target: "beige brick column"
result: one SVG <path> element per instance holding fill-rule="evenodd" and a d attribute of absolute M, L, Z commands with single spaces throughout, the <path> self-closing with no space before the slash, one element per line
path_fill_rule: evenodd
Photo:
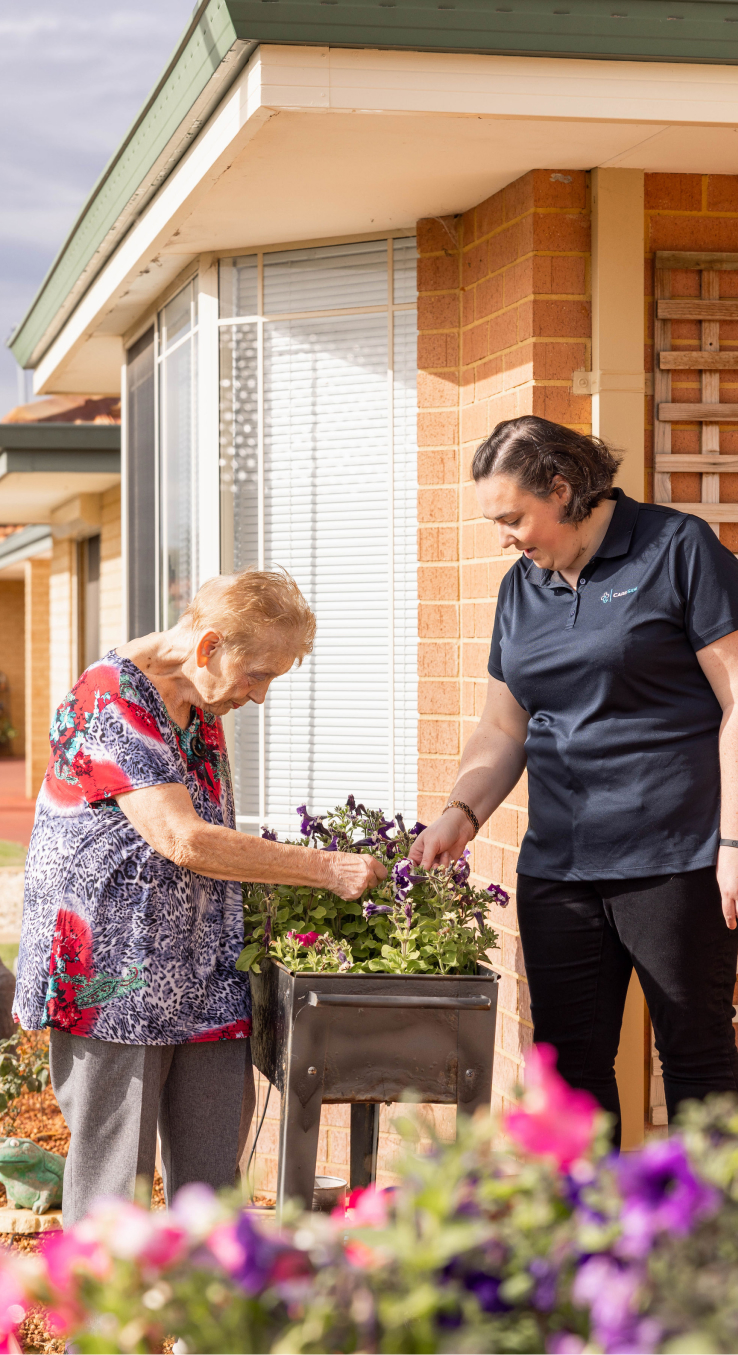
<path fill-rule="evenodd" d="M 50 668 L 49 624 L 49 591 L 50 561 L 43 559 L 32 559 L 25 562 L 25 726 L 26 796 L 34 799 L 40 788 L 49 758 Z"/>
<path fill-rule="evenodd" d="M 78 607 L 77 542 L 70 537 L 54 541 L 49 580 L 49 611 L 47 622 L 50 639 L 50 695 L 49 718 L 71 688 L 78 675 Z"/>
<path fill-rule="evenodd" d="M 498 586 L 516 556 L 501 551 L 497 529 L 481 517 L 470 473 L 471 457 L 479 442 L 503 419 L 531 412 L 589 432 L 591 425 L 591 400 L 572 393 L 572 373 L 591 363 L 590 264 L 590 205 L 586 173 L 566 170 L 539 170 L 528 174 L 459 218 L 429 219 L 418 224 L 419 268 L 419 573 L 421 649 L 419 663 L 419 817 L 426 821 L 440 810 L 452 783 L 458 754 L 481 713 L 487 682 L 487 661 Z M 485 827 L 474 848 L 474 871 L 480 883 L 501 882 L 512 892 L 509 908 L 490 910 L 501 940 L 495 962 L 501 973 L 493 1102 L 500 1107 L 522 1076 L 525 1052 L 532 1039 L 529 998 L 515 911 L 516 856 L 526 825 L 526 784 L 523 778 Z"/>
<path fill-rule="evenodd" d="M 101 656 L 125 641 L 123 614 L 123 589 L 121 543 L 121 490 L 117 487 L 105 492 L 102 496 L 101 523 L 100 602 L 100 650 Z"/>

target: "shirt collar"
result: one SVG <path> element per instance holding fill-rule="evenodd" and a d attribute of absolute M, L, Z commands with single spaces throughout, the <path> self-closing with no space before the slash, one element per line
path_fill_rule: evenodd
<path fill-rule="evenodd" d="M 639 510 L 639 503 L 626 495 L 621 488 L 615 488 L 613 492 L 616 502 L 614 511 L 605 536 L 591 563 L 600 558 L 618 558 L 628 553 Z M 524 569 L 527 580 L 538 586 L 549 586 L 554 571 L 541 569 L 532 561 L 524 561 Z"/>

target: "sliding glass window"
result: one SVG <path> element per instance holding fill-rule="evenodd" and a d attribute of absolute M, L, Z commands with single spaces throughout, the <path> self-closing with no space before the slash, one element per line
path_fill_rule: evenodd
<path fill-rule="evenodd" d="M 295 806 L 305 801 L 312 810 L 324 811 L 353 793 L 368 804 L 415 815 L 417 732 L 417 649 L 416 250 L 414 236 L 272 252 L 257 252 L 220 261 L 222 539 L 225 569 L 282 565 L 294 575 L 318 618 L 315 652 L 298 670 L 275 682 L 262 709 L 248 704 L 236 717 L 235 775 L 239 826 L 253 832 L 264 822 L 280 830 L 295 829 Z"/>
<path fill-rule="evenodd" d="M 197 588 L 196 570 L 195 507 L 197 500 L 196 418 L 197 360 L 197 294 L 194 281 L 189 283 L 161 309 L 158 319 L 158 348 L 160 597 L 159 628 L 166 629 L 176 623 Z"/>

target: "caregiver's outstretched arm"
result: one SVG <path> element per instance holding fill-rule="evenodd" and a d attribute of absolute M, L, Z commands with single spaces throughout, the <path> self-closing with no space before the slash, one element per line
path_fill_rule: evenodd
<path fill-rule="evenodd" d="M 196 812 L 187 788 L 180 784 L 173 783 L 126 792 L 116 797 L 118 805 L 138 833 L 154 850 L 180 867 L 209 878 L 276 884 L 305 885 L 329 889 L 348 900 L 355 899 L 386 876 L 386 869 L 380 861 L 368 855 L 321 851 L 270 841 L 240 833 L 228 827 L 208 824 Z"/>
<path fill-rule="evenodd" d="M 448 799 L 464 801 L 473 811 L 481 824 L 485 822 L 519 780 L 525 767 L 525 745 L 529 715 L 515 700 L 505 683 L 489 677 L 485 707 L 479 724 L 467 743 L 461 758 L 458 776 Z M 418 836 L 410 851 L 411 859 L 427 868 L 435 864 L 445 865 L 459 857 L 474 834 L 472 824 L 464 811 L 454 808 L 447 810 Z"/>

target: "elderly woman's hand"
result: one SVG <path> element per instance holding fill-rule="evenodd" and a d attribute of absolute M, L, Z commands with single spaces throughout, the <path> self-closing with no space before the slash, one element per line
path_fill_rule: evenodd
<path fill-rule="evenodd" d="M 387 870 L 381 861 L 369 855 L 335 852 L 336 853 L 320 853 L 328 865 L 326 886 L 345 900 L 359 899 L 365 891 L 373 888 L 387 876 Z"/>
<path fill-rule="evenodd" d="M 346 899 L 356 899 L 386 877 L 388 871 L 379 860 L 369 855 L 324 851 L 271 841 L 238 832 L 224 826 L 207 824 L 196 813 L 187 788 L 179 784 L 166 784 L 124 793 L 116 797 L 119 806 L 134 828 L 154 850 L 178 865 L 206 877 L 258 883 L 303 885 L 329 889 Z"/>

